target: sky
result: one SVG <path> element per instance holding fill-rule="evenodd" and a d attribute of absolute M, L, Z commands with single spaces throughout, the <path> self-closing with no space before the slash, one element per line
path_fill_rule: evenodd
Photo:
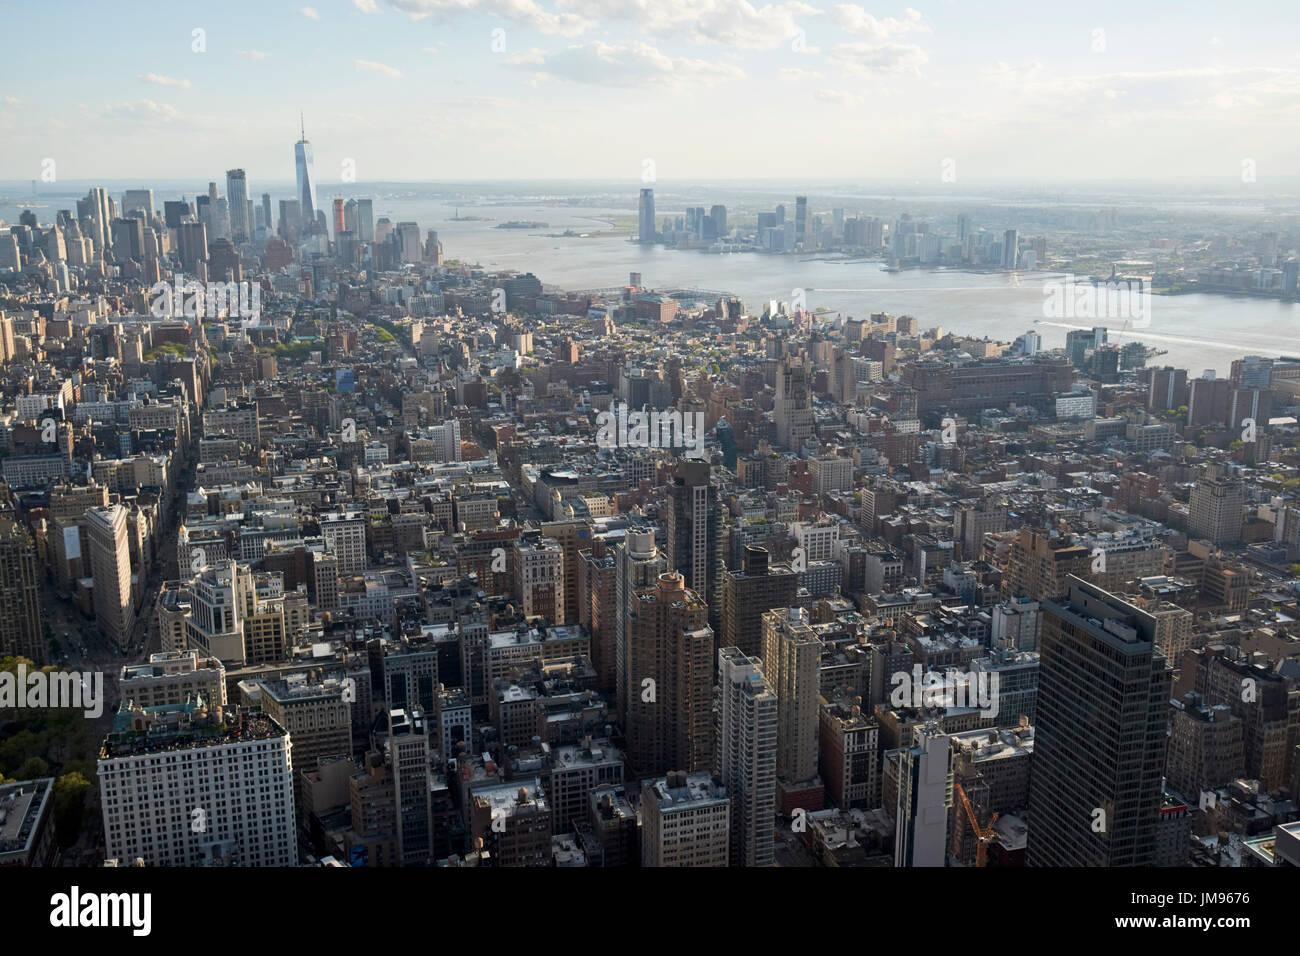
<path fill-rule="evenodd" d="M 436 183 L 496 179 L 625 179 L 632 183 L 701 179 L 903 180 L 926 183 L 1202 180 L 1263 188 L 1300 173 L 1300 5 L 1289 3 L 1030 2 L 924 0 L 920 6 L 732 0 L 337 0 L 189 3 L 0 1 L 0 180 L 58 179 L 218 179 L 232 166 L 247 169 L 250 184 L 291 181 L 300 110 L 313 145 L 318 183 L 396 181 Z"/>

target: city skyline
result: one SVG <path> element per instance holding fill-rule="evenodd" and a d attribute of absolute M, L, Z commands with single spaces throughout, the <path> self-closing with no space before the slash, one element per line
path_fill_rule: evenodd
<path fill-rule="evenodd" d="M 1175 13 L 1104 1 L 1079 10 L 951 3 L 895 8 L 797 0 L 317 0 L 313 6 L 66 4 L 53 16 L 0 2 L 10 46 L 0 96 L 0 868 L 25 868 L 18 906 L 57 927 L 195 928 L 196 900 L 241 897 L 290 912 L 311 883 L 283 869 L 800 869 L 842 886 L 856 868 L 926 895 L 881 928 L 912 936 L 921 913 L 1003 885 L 984 869 L 1036 870 L 1022 912 L 1078 903 L 1070 928 L 1258 928 L 1287 918 L 1274 870 L 1300 867 L 1300 129 L 1300 62 L 1280 3 L 1232 10 L 1196 0 Z M 401 892 L 340 874 L 341 899 L 394 924 Z M 299 943 L 315 924 L 280 920 Z"/>

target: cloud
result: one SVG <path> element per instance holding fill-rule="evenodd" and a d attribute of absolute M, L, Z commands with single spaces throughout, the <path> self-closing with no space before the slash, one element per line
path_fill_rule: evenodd
<path fill-rule="evenodd" d="M 428 46 L 422 48 L 421 52 L 429 54 L 437 54 L 441 51 L 435 46 Z"/>
<path fill-rule="evenodd" d="M 930 29 L 919 12 L 911 8 L 906 9 L 902 19 L 889 18 L 877 19 L 860 6 L 849 4 L 839 4 L 832 10 L 831 19 L 833 23 L 849 34 L 863 37 L 874 43 L 884 43 L 900 37 L 909 32 L 931 33 Z"/>
<path fill-rule="evenodd" d="M 560 8 L 603 23 L 615 20 L 631 21 L 639 31 L 658 36 L 680 37 L 696 43 L 714 43 L 751 50 L 771 50 L 788 43 L 802 32 L 797 17 L 815 18 L 824 15 L 818 8 L 802 2 L 772 3 L 756 6 L 747 0 L 557 0 Z"/>
<path fill-rule="evenodd" d="M 831 49 L 828 59 L 851 75 L 866 76 L 878 74 L 912 74 L 919 75 L 921 66 L 928 62 L 928 55 L 916 45 L 892 43 L 874 44 L 853 42 L 838 44 Z"/>
<path fill-rule="evenodd" d="M 539 48 L 532 48 L 528 50 L 518 53 L 508 55 L 505 60 L 508 65 L 517 66 L 523 65 L 540 66 L 546 62 L 547 52 Z"/>
<path fill-rule="evenodd" d="M 381 12 L 376 0 L 353 0 L 354 5 L 360 12 L 368 14 L 373 14 Z"/>
<path fill-rule="evenodd" d="M 310 19 L 316 20 L 320 20 L 320 14 L 315 8 L 308 6 L 303 6 L 299 11 L 302 15 Z"/>
<path fill-rule="evenodd" d="M 248 60 L 258 61 L 266 59 L 268 55 L 265 52 L 257 50 L 248 50 L 246 51 L 237 51 L 235 56 Z"/>
<path fill-rule="evenodd" d="M 103 113 L 104 117 L 115 122 L 134 122 L 150 125 L 171 123 L 181 115 L 173 106 L 147 99 L 106 105 Z"/>
<path fill-rule="evenodd" d="M 354 61 L 357 69 L 360 70 L 379 73 L 394 79 L 400 79 L 402 75 L 401 71 L 387 64 L 379 62 L 360 59 Z"/>
<path fill-rule="evenodd" d="M 1157 112 L 1172 116 L 1184 116 L 1192 123 L 1206 107 L 1222 110 L 1258 110 L 1291 102 L 1300 92 L 1300 71 L 1276 67 L 1192 68 L 1145 72 L 1124 72 L 1087 75 L 1045 76 L 1040 63 L 1013 68 L 1000 63 L 983 73 L 1007 86 L 1016 96 L 1016 110 L 1040 110 L 1058 116 L 1108 115 L 1115 101 L 1123 97 L 1131 109 Z"/>
<path fill-rule="evenodd" d="M 159 86 L 170 87 L 191 88 L 191 82 L 187 79 L 179 79 L 155 73 L 148 73 L 137 76 L 140 81 Z"/>
<path fill-rule="evenodd" d="M 595 26 L 594 22 L 572 12 L 556 13 L 544 9 L 534 0 L 386 0 L 392 8 L 417 20 L 430 19 L 440 23 L 470 14 L 485 14 L 530 28 L 540 33 L 554 35 L 575 36 Z"/>
<path fill-rule="evenodd" d="M 738 67 L 695 59 L 669 57 L 648 44 L 636 42 L 626 45 L 610 45 L 599 41 L 589 44 L 572 46 L 560 52 L 546 54 L 535 51 L 512 65 L 534 69 L 538 76 L 576 83 L 620 88 L 663 87 L 672 89 L 695 88 L 746 77 Z"/>
<path fill-rule="evenodd" d="M 386 0 L 389 6 L 415 19 L 430 19 L 442 22 L 474 14 L 490 15 L 547 34 L 573 36 L 621 21 L 636 27 L 637 33 L 686 39 L 695 43 L 715 43 L 743 49 L 771 50 L 785 44 L 801 33 L 798 18 L 822 17 L 824 12 L 800 0 L 756 5 L 748 0 L 555 0 L 555 10 L 548 10 L 534 0 Z"/>
<path fill-rule="evenodd" d="M 858 106 L 862 101 L 862 97 L 847 91 L 828 89 L 821 89 L 816 92 L 815 97 L 819 101 L 831 103 L 845 107 Z"/>
<path fill-rule="evenodd" d="M 798 68 L 783 68 L 778 71 L 780 79 L 791 82 L 806 79 L 822 79 L 824 75 L 819 72 L 805 70 Z"/>
<path fill-rule="evenodd" d="M 460 109 L 477 110 L 496 109 L 500 110 L 513 109 L 519 105 L 517 100 L 491 96 L 465 96 L 463 97 L 452 97 L 435 100 L 433 105 L 441 109 Z"/>
<path fill-rule="evenodd" d="M 1042 75 L 1044 68 L 1042 63 L 1038 61 L 1033 61 L 1020 65 L 1015 65 L 1000 61 L 993 66 L 982 70 L 982 74 L 992 83 L 1007 87 L 1017 87 L 1036 79 Z"/>

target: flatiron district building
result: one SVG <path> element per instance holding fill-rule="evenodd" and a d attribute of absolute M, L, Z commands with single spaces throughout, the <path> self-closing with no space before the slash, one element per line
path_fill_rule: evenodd
<path fill-rule="evenodd" d="M 93 599 L 96 621 L 104 635 L 122 651 L 128 648 L 135 621 L 132 599 L 131 568 L 126 509 L 119 504 L 103 508 L 94 508 L 87 511 L 84 518 L 94 582 Z"/>
<path fill-rule="evenodd" d="M 291 744 L 286 730 L 262 713 L 233 712 L 197 701 L 152 708 L 122 708 L 101 750 L 97 766 L 107 858 L 130 862 L 140 858 L 148 866 L 296 866 L 299 859 L 291 772 Z"/>

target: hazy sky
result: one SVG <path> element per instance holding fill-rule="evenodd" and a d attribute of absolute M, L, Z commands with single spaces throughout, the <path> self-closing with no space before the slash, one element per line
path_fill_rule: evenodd
<path fill-rule="evenodd" d="M 717 0 L 313 0 L 310 6 L 268 0 L 165 4 L 10 0 L 0 4 L 0 180 L 39 179 L 42 160 L 54 159 L 59 179 L 219 178 L 229 167 L 245 167 L 250 183 L 289 181 L 301 107 L 321 183 L 337 182 L 350 159 L 358 181 L 600 177 L 639 182 L 649 159 L 659 180 L 702 178 L 895 178 L 941 183 L 945 169 L 959 181 L 1208 178 L 1241 188 L 1243 163 L 1252 162 L 1258 184 L 1300 173 L 1300 4 L 1219 2 L 927 2 L 919 6 Z"/>

